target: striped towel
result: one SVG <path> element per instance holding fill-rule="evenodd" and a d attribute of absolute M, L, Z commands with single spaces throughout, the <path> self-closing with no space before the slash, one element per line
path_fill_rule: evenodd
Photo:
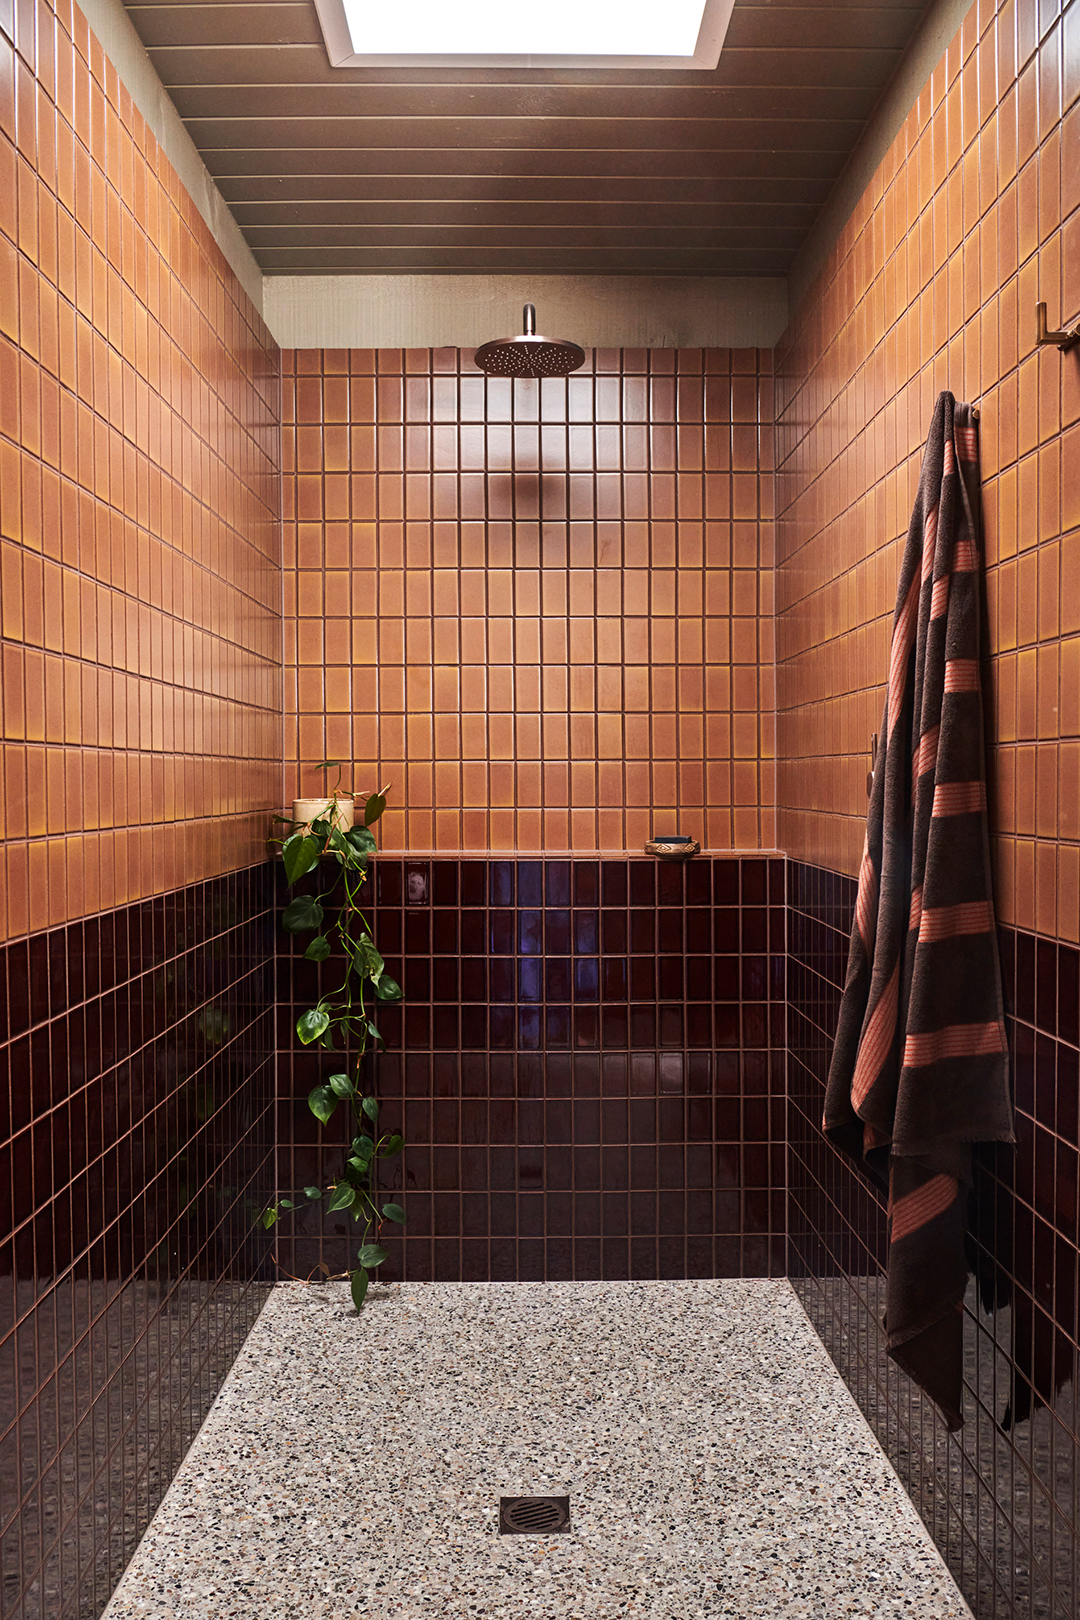
<path fill-rule="evenodd" d="M 846 981 L 826 1094 L 824 1127 L 831 1140 L 857 1158 L 888 1193 L 888 1250 L 885 1328 L 889 1353 L 939 1404 L 951 1429 L 962 1424 L 962 1303 L 969 1272 L 965 1246 L 973 1142 L 1014 1140 L 989 858 L 980 677 L 979 485 L 974 411 L 944 392 L 937 400 L 900 573 L 886 699 L 869 811 Z"/>

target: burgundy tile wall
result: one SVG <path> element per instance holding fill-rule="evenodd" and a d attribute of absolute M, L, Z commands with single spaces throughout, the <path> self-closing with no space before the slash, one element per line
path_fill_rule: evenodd
<path fill-rule="evenodd" d="M 973 1212 L 972 1240 L 979 1276 L 993 1285 L 999 1303 L 992 1313 L 980 1308 L 974 1281 L 967 1302 L 964 1429 L 949 1437 L 935 1411 L 885 1356 L 880 1328 L 886 1209 L 877 1192 L 825 1140 L 820 1131 L 825 1082 L 843 981 L 856 880 L 818 867 L 789 863 L 790 1262 L 793 1281 L 824 1341 L 897 1469 L 980 1620 L 1070 1620 L 1080 1609 L 1080 1543 L 1077 1532 L 1080 1432 L 1074 1390 L 1077 1361 L 1078 1143 L 1080 953 L 1074 947 L 1010 928 L 1000 930 L 1009 1030 L 1014 1061 L 1018 1144 L 983 1159 Z M 1010 1431 L 1001 1426 L 1011 1405 Z"/>
<path fill-rule="evenodd" d="M 383 1271 L 388 1277 L 484 1280 L 766 1275 L 784 1273 L 784 938 L 782 860 L 697 857 L 685 867 L 640 859 L 405 860 L 388 856 L 376 858 L 375 937 L 405 992 L 405 1004 L 380 1014 L 387 1051 L 377 1062 L 376 1081 L 390 1125 L 403 1129 L 407 1233 Z M 288 1185 L 301 1186 L 333 1171 L 339 1149 L 325 1146 L 304 1101 L 328 1060 L 298 1048 L 291 1026 L 317 985 L 318 974 L 281 935 L 279 1037 L 281 1041 L 280 1172 Z M 275 1253 L 288 1270 L 308 1274 L 323 1260 L 337 1271 L 348 1259 L 345 1222 L 310 1211 L 295 1234 L 283 1225 Z"/>
<path fill-rule="evenodd" d="M 266 1294 L 255 1278 L 262 1251 L 250 1234 L 272 1173 L 273 1086 L 272 931 L 267 868 L 254 868 L 14 942 L 0 949 L 0 1546 L 5 1620 L 59 1620 L 98 1614 L 178 1465 Z"/>

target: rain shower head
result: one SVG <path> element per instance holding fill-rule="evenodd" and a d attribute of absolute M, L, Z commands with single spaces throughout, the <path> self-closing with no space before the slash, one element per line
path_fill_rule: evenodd
<path fill-rule="evenodd" d="M 564 376 L 577 369 L 585 362 L 585 351 L 573 342 L 545 338 L 535 333 L 535 307 L 526 303 L 523 312 L 524 333 L 516 337 L 488 342 L 476 350 L 475 361 L 478 367 L 489 375 L 531 378 L 551 376 Z"/>

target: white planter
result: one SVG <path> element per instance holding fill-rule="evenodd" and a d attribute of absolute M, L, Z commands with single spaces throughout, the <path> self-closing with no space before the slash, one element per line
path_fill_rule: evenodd
<path fill-rule="evenodd" d="M 293 803 L 292 817 L 295 831 L 308 828 L 313 820 L 330 816 L 333 811 L 333 821 L 343 832 L 354 826 L 354 798 L 348 795 L 338 794 L 330 797 L 296 799 Z"/>

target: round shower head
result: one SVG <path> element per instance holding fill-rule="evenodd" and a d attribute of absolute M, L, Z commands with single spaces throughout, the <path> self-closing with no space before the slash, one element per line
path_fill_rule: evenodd
<path fill-rule="evenodd" d="M 570 341 L 549 339 L 535 334 L 535 306 L 526 303 L 523 312 L 524 333 L 516 337 L 488 342 L 476 351 L 475 362 L 479 368 L 490 375 L 530 378 L 564 376 L 577 369 L 585 362 L 585 351 L 578 345 Z"/>

